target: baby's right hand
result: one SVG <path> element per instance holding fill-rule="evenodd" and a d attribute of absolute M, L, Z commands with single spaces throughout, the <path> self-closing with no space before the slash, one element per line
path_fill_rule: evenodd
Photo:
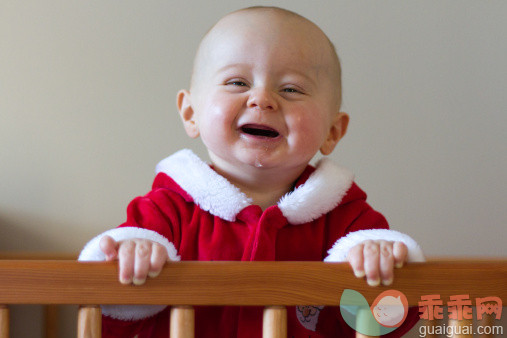
<path fill-rule="evenodd" d="M 165 263 L 169 260 L 167 251 L 165 247 L 155 242 L 144 239 L 135 239 L 120 241 L 118 242 L 109 236 L 105 236 L 101 238 L 99 245 L 102 251 L 106 256 L 106 261 L 111 261 L 117 259 L 119 260 L 119 281 L 123 284 L 143 285 L 146 280 L 147 276 L 152 277 L 158 276 L 162 269 Z"/>

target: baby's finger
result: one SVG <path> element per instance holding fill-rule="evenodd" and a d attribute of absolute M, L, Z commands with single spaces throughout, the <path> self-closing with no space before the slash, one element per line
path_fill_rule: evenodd
<path fill-rule="evenodd" d="M 116 259 L 118 255 L 118 248 L 119 244 L 112 237 L 108 236 L 104 236 L 100 239 L 99 244 L 99 246 L 101 250 L 105 255 L 106 256 L 106 260 L 109 261 Z"/>
<path fill-rule="evenodd" d="M 393 269 L 394 265 L 393 250 L 393 242 L 380 241 L 380 275 L 383 285 L 388 285 L 392 284 L 393 280 Z"/>
<path fill-rule="evenodd" d="M 406 245 L 402 242 L 394 242 L 393 246 L 393 250 L 394 262 L 396 268 L 401 268 L 408 259 L 408 249 Z"/>
<path fill-rule="evenodd" d="M 358 244 L 350 249 L 347 256 L 347 259 L 351 266 L 355 275 L 357 278 L 361 278 L 365 276 L 364 265 L 363 248 L 364 250 L 363 244 Z"/>
<path fill-rule="evenodd" d="M 168 257 L 167 251 L 165 247 L 157 243 L 153 243 L 152 247 L 150 268 L 148 274 L 148 276 L 153 278 L 158 276 L 160 273 L 165 263 L 169 260 Z"/>
<path fill-rule="evenodd" d="M 133 279 L 135 259 L 135 251 L 136 243 L 133 241 L 125 241 L 120 244 L 118 255 L 119 259 L 119 279 L 122 284 L 131 284 Z"/>
<path fill-rule="evenodd" d="M 364 251 L 363 249 L 364 259 L 364 266 L 367 283 L 371 286 L 377 286 L 380 284 L 379 263 L 380 258 L 379 257 L 379 246 L 376 242 L 368 241 L 364 245 Z"/>
<path fill-rule="evenodd" d="M 146 280 L 150 267 L 150 263 L 152 251 L 152 243 L 145 241 L 140 241 L 136 243 L 135 258 L 135 262 L 134 271 L 133 284 L 138 285 L 142 285 Z"/>

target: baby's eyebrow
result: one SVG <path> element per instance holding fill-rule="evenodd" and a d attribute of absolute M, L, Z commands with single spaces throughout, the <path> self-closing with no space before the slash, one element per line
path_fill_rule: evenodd
<path fill-rule="evenodd" d="M 244 63 L 234 63 L 232 64 L 228 64 L 220 68 L 215 72 L 217 73 L 221 73 L 228 70 L 232 69 L 248 67 L 248 65 Z"/>
<path fill-rule="evenodd" d="M 283 75 L 288 75 L 290 80 L 291 76 L 295 76 L 296 79 L 301 79 L 306 83 L 313 87 L 317 86 L 318 80 L 318 71 L 317 73 L 316 71 L 314 76 L 308 74 L 308 73 L 300 71 L 301 70 L 289 68 L 285 70 Z"/>

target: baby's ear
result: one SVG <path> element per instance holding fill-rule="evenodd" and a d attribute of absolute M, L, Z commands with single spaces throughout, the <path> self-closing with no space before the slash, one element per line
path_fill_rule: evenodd
<path fill-rule="evenodd" d="M 337 144 L 340 140 L 346 133 L 349 121 L 349 115 L 343 112 L 339 112 L 334 115 L 327 137 L 320 149 L 320 152 L 324 155 L 329 155 L 334 149 Z"/>
<path fill-rule="evenodd" d="M 196 138 L 199 136 L 199 132 L 195 118 L 194 111 L 191 104 L 191 96 L 189 91 L 185 90 L 180 90 L 177 95 L 177 107 L 184 126 L 186 132 L 188 136 L 192 138 Z"/>

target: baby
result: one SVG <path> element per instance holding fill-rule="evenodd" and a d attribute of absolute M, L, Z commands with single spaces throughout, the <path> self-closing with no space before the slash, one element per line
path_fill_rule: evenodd
<path fill-rule="evenodd" d="M 203 38 L 196 55 L 190 88 L 177 93 L 177 105 L 186 133 L 193 138 L 201 138 L 209 153 L 211 165 L 206 164 L 189 150 L 183 150 L 159 162 L 151 193 L 135 199 L 129 204 L 126 222 L 119 227 L 101 234 L 87 244 L 79 260 L 118 260 L 120 283 L 142 285 L 148 277 L 156 277 L 167 261 L 192 260 L 223 260 L 254 261 L 273 260 L 350 262 L 356 277 L 365 277 L 369 285 L 392 284 L 394 267 L 401 267 L 405 262 L 422 260 L 422 254 L 417 244 L 408 236 L 388 229 L 386 219 L 366 203 L 366 194 L 354 183 L 352 174 L 324 157 L 314 168 L 308 164 L 316 153 L 330 154 L 347 130 L 349 116 L 341 111 L 341 73 L 339 60 L 332 44 L 318 26 L 297 14 L 280 8 L 254 7 L 233 12 L 221 19 Z M 196 307 L 196 337 L 261 337 L 262 309 L 255 307 Z M 104 337 L 166 337 L 168 330 L 168 309 L 158 306 L 140 307 L 104 306 Z M 336 309 L 317 307 L 310 321 L 301 313 L 303 307 L 288 308 L 289 337 L 321 337 L 352 333 Z"/>

